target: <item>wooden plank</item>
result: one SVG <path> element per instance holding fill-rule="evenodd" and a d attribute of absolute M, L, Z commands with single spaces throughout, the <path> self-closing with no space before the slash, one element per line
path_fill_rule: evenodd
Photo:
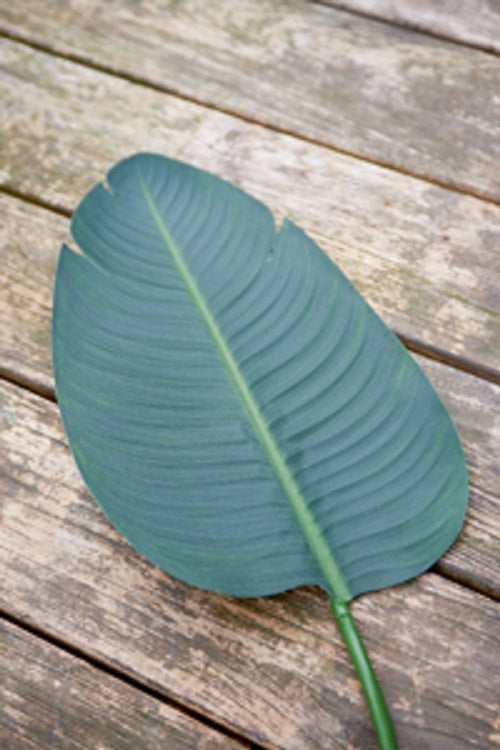
<path fill-rule="evenodd" d="M 227 737 L 204 725 L 164 703 L 15 626 L 4 621 L 0 625 L 0 673 L 2 677 L 0 688 L 0 744 L 6 750 L 54 750 L 59 747 L 68 750 L 80 750 L 112 748 L 116 750 L 156 750 L 161 747 L 171 750 L 242 750 L 247 744 Z"/>
<path fill-rule="evenodd" d="M 8 613 L 104 662 L 268 748 L 324 748 L 375 750 L 375 743 L 361 693 L 331 617 L 324 594 L 309 586 L 269 599 L 238 600 L 206 592 L 178 582 L 147 563 L 114 530 L 83 487 L 64 442 L 55 405 L 9 384 L 3 387 L 2 475 L 3 519 L 0 532 L 1 604 Z M 437 750 L 495 747 L 499 741 L 494 725 L 500 673 L 498 666 L 498 603 L 431 572 L 410 583 L 362 597 L 352 607 L 392 707 L 402 747 L 427 747 Z"/>
<path fill-rule="evenodd" d="M 498 574 L 500 567 L 500 468 L 497 460 L 500 450 L 500 387 L 494 385 L 420 357 L 415 357 L 433 383 L 450 412 L 457 428 L 464 447 L 469 474 L 469 504 L 466 523 L 457 542 L 438 564 L 438 570 L 498 597 L 500 593 L 500 584 Z"/>
<path fill-rule="evenodd" d="M 236 114 L 399 169 L 488 198 L 500 200 L 500 180 L 497 165 L 500 160 L 499 119 L 494 103 L 498 92 L 498 61 L 491 55 L 445 42 L 397 27 L 300 0 L 220 0 L 216 3 L 201 3 L 197 0 L 147 4 L 147 11 L 135 9 L 125 0 L 94 4 L 84 13 L 78 3 L 29 0 L 19 3 L 0 0 L 3 31 L 48 48 Z"/>
<path fill-rule="evenodd" d="M 388 324 L 405 338 L 448 352 L 492 373 L 500 371 L 498 341 L 500 337 L 499 286 L 500 208 L 334 152 L 155 91 L 90 70 L 14 43 L 3 41 L 4 74 L 0 79 L 0 93 L 4 116 L 0 180 L 11 189 L 70 210 L 91 185 L 102 178 L 107 168 L 116 160 L 135 151 L 148 149 L 185 159 L 233 181 L 270 205 L 278 218 L 286 214 L 310 233 L 353 281 Z M 32 226 L 29 211 L 7 204 L 3 241 L 22 254 L 25 246 L 35 243 L 49 231 L 58 247 L 60 242 L 50 220 Z"/>
<path fill-rule="evenodd" d="M 500 53 L 500 7 L 497 0 L 441 0 L 437 3 L 433 0 L 318 0 L 323 4 L 336 8 L 364 13 L 380 20 L 394 22 L 420 31 L 429 33 L 493 52 Z"/>
<path fill-rule="evenodd" d="M 68 219 L 5 195 L 0 195 L 0 254 L 2 269 L 2 281 L 0 288 L 0 374 L 19 380 L 30 382 L 32 387 L 43 393 L 50 394 L 54 392 L 52 373 L 50 337 L 51 333 L 52 288 L 59 248 L 64 239 L 69 240 Z"/>

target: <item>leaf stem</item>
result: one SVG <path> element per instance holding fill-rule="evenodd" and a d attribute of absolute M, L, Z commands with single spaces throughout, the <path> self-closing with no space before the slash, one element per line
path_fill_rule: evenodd
<path fill-rule="evenodd" d="M 336 601 L 330 596 L 331 608 L 360 680 L 368 707 L 370 711 L 380 750 L 398 750 L 398 744 L 393 723 L 380 685 L 365 647 L 347 604 L 343 602 Z"/>

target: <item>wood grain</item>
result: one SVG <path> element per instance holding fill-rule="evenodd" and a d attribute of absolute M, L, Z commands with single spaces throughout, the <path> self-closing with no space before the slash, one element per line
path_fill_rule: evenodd
<path fill-rule="evenodd" d="M 231 180 L 270 205 L 278 218 L 286 214 L 304 228 L 353 281 L 389 326 L 407 338 L 452 354 L 498 375 L 500 368 L 498 341 L 500 337 L 500 264 L 497 249 L 500 242 L 500 207 L 422 182 L 237 119 L 53 57 L 15 43 L 3 41 L 4 74 L 0 80 L 4 127 L 0 142 L 3 154 L 0 182 L 11 189 L 71 211 L 82 196 L 116 160 L 137 150 L 153 150 L 184 159 Z M 37 229 L 32 230 L 30 217 L 10 203 L 4 211 L 3 242 L 17 247 L 17 251 L 45 236 L 51 221 L 35 222 Z"/>
<path fill-rule="evenodd" d="M 498 573 L 500 569 L 500 468 L 497 460 L 500 450 L 500 388 L 435 362 L 415 357 L 433 383 L 453 418 L 464 447 L 469 474 L 469 504 L 466 523 L 457 542 L 438 564 L 437 569 L 442 572 L 497 597 L 500 595 L 500 585 Z"/>
<path fill-rule="evenodd" d="M 101 748 L 117 750 L 157 750 L 161 747 L 170 750 L 243 750 L 247 744 L 227 737 L 101 670 L 8 622 L 0 621 L 0 673 L 2 677 L 0 688 L 0 742 L 3 750 L 85 750 Z"/>
<path fill-rule="evenodd" d="M 114 531 L 82 485 L 63 438 L 56 405 L 5 383 L 2 389 L 2 476 L 3 518 L 0 532 L 1 604 L 7 612 L 195 710 L 267 748 L 306 750 L 334 746 L 339 749 L 374 750 L 375 742 L 361 693 L 321 591 L 306 587 L 269 599 L 236 600 L 186 586 L 148 564 Z M 402 748 L 429 748 L 436 750 L 495 747 L 499 740 L 494 728 L 498 682 L 498 605 L 489 599 L 432 573 L 409 583 L 360 598 L 352 607 L 394 714 Z"/>
<path fill-rule="evenodd" d="M 426 32 L 486 50 L 500 52 L 500 7 L 497 0 L 455 0 L 399 0 L 320 0 L 321 3 L 335 8 L 361 12 L 378 19 L 397 23 L 419 31 Z"/>
<path fill-rule="evenodd" d="M 1 27 L 5 32 L 67 55 L 253 120 L 392 167 L 495 200 L 500 200 L 498 163 L 500 159 L 498 110 L 494 109 L 498 89 L 498 62 L 493 56 L 396 27 L 312 3 L 295 0 L 220 0 L 216 3 L 202 3 L 197 0 L 130 3 L 125 0 L 81 5 L 73 0 L 57 2 L 29 0 L 18 3 L 0 1 Z"/>
<path fill-rule="evenodd" d="M 63 240 L 69 240 L 68 219 L 53 213 L 4 195 L 0 195 L 0 256 L 2 268 L 0 288 L 0 374 L 18 380 L 30 382 L 31 387 L 42 393 L 53 394 L 54 390 L 51 359 L 51 342 L 52 289 L 59 249 Z"/>

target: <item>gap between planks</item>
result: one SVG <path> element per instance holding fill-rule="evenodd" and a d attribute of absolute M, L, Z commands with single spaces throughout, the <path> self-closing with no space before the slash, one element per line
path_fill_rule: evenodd
<path fill-rule="evenodd" d="M 0 193 L 33 206 L 46 210 L 69 219 L 71 218 L 72 212 L 64 207 L 54 203 L 50 203 L 39 198 L 36 195 L 19 191 L 7 185 L 0 184 Z"/>
<path fill-rule="evenodd" d="M 447 42 L 470 49 L 475 49 L 496 56 L 500 55 L 493 44 L 489 44 L 463 40 L 456 36 L 452 36 L 451 34 L 441 33 L 428 27 L 424 27 L 414 22 L 402 20 L 386 17 L 382 12 L 379 14 L 358 8 L 352 6 L 345 2 L 337 2 L 334 0 L 309 0 L 313 4 L 347 13 L 351 15 L 392 26 L 441 41 Z"/>
<path fill-rule="evenodd" d="M 234 117 L 248 124 L 262 127 L 279 134 L 293 137 L 310 144 L 408 177 L 415 178 L 427 184 L 446 189 L 462 195 L 473 197 L 495 205 L 500 205 L 500 199 L 488 191 L 475 190 L 471 187 L 467 187 L 457 182 L 442 180 L 428 176 L 416 170 L 407 169 L 363 153 L 333 145 L 327 141 L 303 133 L 299 133 L 291 128 L 280 125 L 264 118 L 253 117 L 245 113 L 213 102 L 207 99 L 194 96 L 170 86 L 163 86 L 143 76 L 136 76 L 129 72 L 99 63 L 82 55 L 60 51 L 48 44 L 44 44 L 23 35 L 13 33 L 0 26 L 0 37 L 52 56 L 148 89 L 173 96 L 179 99 L 228 116 Z M 7 191 L 11 189 L 7 186 L 0 185 L 0 189 Z M 328 6 L 321 4 L 323 8 Z"/>
<path fill-rule="evenodd" d="M 483 365 L 479 365 L 472 360 L 451 353 L 447 351 L 413 339 L 394 331 L 397 336 L 407 349 L 413 353 L 418 354 L 429 359 L 440 362 L 451 368 L 458 370 L 495 384 L 500 386 L 500 373 L 496 370 Z"/>
<path fill-rule="evenodd" d="M 260 745 L 205 715 L 186 706 L 128 673 L 87 653 L 71 643 L 4 611 L 0 609 L 0 619 L 35 637 L 103 673 L 116 679 L 147 696 L 154 699 L 188 717 L 236 742 L 248 750 L 266 750 L 265 746 Z"/>

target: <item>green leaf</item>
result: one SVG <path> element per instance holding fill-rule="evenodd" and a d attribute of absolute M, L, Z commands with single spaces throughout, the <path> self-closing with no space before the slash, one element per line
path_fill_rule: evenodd
<path fill-rule="evenodd" d="M 120 162 L 108 173 L 107 184 L 94 187 L 78 206 L 72 221 L 72 233 L 83 254 L 62 247 L 56 281 L 53 326 L 53 353 L 57 395 L 72 451 L 89 488 L 112 522 L 142 554 L 174 576 L 202 587 L 241 596 L 265 595 L 306 583 L 320 584 L 338 601 L 346 601 L 361 592 L 400 582 L 427 569 L 455 539 L 464 518 L 467 496 L 466 470 L 461 445 L 446 410 L 420 368 L 337 267 L 300 228 L 286 219 L 278 232 L 267 207 L 214 175 L 157 155 L 140 154 Z"/>

